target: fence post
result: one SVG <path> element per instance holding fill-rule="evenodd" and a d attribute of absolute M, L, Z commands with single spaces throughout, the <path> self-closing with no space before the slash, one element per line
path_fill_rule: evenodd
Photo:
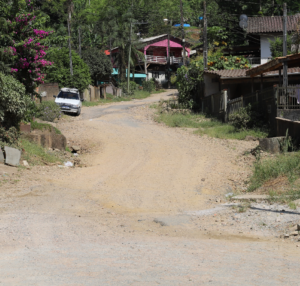
<path fill-rule="evenodd" d="M 211 104 L 212 114 L 214 111 L 214 104 L 213 95 L 211 95 Z"/>
<path fill-rule="evenodd" d="M 224 96 L 224 110 L 226 113 L 227 109 L 227 90 L 224 90 L 224 94 L 223 92 Z"/>
<path fill-rule="evenodd" d="M 228 121 L 227 106 L 227 90 L 224 90 L 224 100 L 223 98 L 224 102 L 224 122 L 227 122 Z"/>
<path fill-rule="evenodd" d="M 244 107 L 244 105 L 243 94 L 241 97 L 242 107 Z"/>

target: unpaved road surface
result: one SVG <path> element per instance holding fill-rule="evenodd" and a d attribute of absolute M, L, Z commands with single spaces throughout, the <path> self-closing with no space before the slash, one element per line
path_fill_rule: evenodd
<path fill-rule="evenodd" d="M 14 171 L 21 180 L 1 185 L 0 204 L 0 285 L 181 285 L 299 285 L 300 249 L 293 244 L 283 242 L 250 230 L 241 233 L 229 225 L 220 232 L 217 227 L 209 229 L 209 223 L 217 224 L 218 208 L 231 207 L 224 204 L 224 194 L 242 187 L 250 172 L 250 162 L 244 160 L 241 154 L 255 146 L 254 142 L 237 142 L 196 136 L 185 130 L 168 128 L 154 122 L 144 111 L 146 105 L 169 97 L 170 91 L 144 100 L 107 105 L 83 109 L 82 116 L 57 124 L 71 142 L 91 147 L 92 153 L 79 155 L 88 167 L 81 168 L 60 168 L 56 166 L 33 167 L 29 170 Z"/>

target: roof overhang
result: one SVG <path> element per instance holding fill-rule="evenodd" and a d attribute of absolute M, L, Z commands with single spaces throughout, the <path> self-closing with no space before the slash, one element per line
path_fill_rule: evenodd
<path fill-rule="evenodd" d="M 289 55 L 285 57 L 279 57 L 266 63 L 253 68 L 246 71 L 246 75 L 252 77 L 253 77 L 264 74 L 264 73 L 277 70 L 281 70 L 284 62 L 287 62 L 287 64 L 289 68 L 298 67 L 300 66 L 300 53 L 296 54 Z"/>

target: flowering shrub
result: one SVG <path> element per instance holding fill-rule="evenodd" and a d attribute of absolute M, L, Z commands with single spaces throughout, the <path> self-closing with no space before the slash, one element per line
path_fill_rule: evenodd
<path fill-rule="evenodd" d="M 12 20 L 7 20 L 7 23 L 11 41 L 5 49 L 5 53 L 12 58 L 12 66 L 11 71 L 15 77 L 25 86 L 26 92 L 32 94 L 35 92 L 35 88 L 40 84 L 44 83 L 45 77 L 45 68 L 52 65 L 53 63 L 44 59 L 45 58 L 48 47 L 43 44 L 46 38 L 52 33 L 39 28 L 40 21 L 36 21 L 36 17 L 33 12 L 29 12 L 33 6 L 33 0 L 26 0 L 26 10 L 21 10 Z"/>
<path fill-rule="evenodd" d="M 40 104 L 38 108 L 38 114 L 40 118 L 44 121 L 46 121 L 53 122 L 56 118 L 60 118 L 62 113 L 61 109 L 60 108 L 55 102 L 51 101 L 45 101 Z"/>

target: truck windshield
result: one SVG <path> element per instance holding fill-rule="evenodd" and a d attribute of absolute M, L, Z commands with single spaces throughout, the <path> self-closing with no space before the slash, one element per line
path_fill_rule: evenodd
<path fill-rule="evenodd" d="M 70 99 L 79 100 L 79 95 L 77 93 L 67 92 L 61 91 L 58 95 L 57 97 L 59 98 Z"/>

